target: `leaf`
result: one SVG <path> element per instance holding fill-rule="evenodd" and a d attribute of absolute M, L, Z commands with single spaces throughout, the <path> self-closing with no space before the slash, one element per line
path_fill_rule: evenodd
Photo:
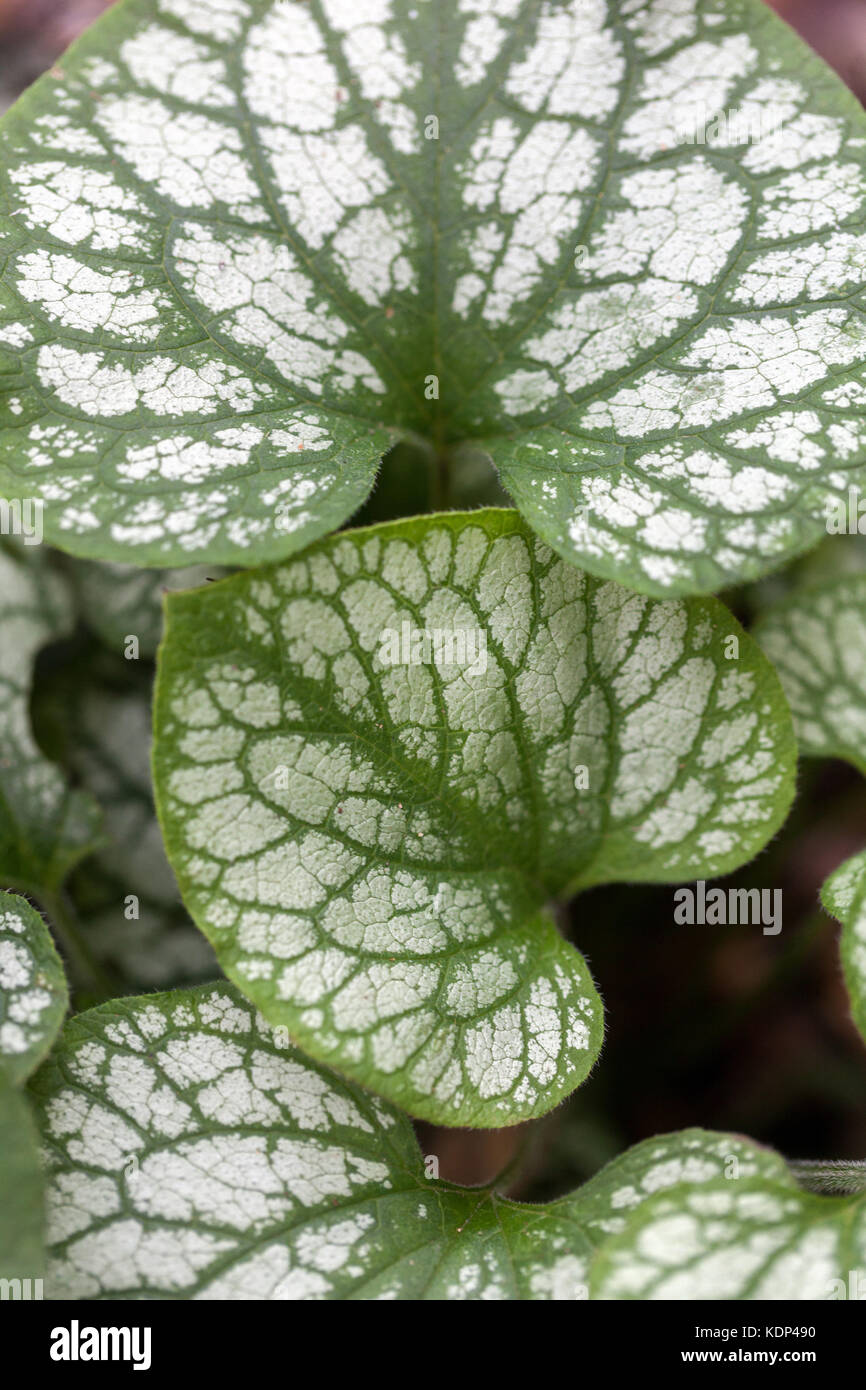
<path fill-rule="evenodd" d="M 827 879 L 821 890 L 821 897 L 824 907 L 843 924 L 840 946 L 843 969 L 854 1021 L 866 1041 L 866 850 L 855 855 L 844 863 Z"/>
<path fill-rule="evenodd" d="M 92 683 L 75 685 L 71 682 L 64 687 L 69 742 L 67 756 L 71 773 L 101 806 L 108 829 L 108 844 L 95 856 L 102 867 L 125 885 L 127 892 L 146 895 L 156 902 L 170 905 L 179 899 L 177 884 L 165 854 L 153 804 L 150 765 L 151 737 L 151 715 L 149 691 L 141 688 L 118 690 Z"/>
<path fill-rule="evenodd" d="M 158 566 L 278 560 L 347 520 L 369 493 L 381 454 L 399 440 L 432 442 L 445 471 L 464 443 L 488 452 L 525 517 L 566 559 L 654 594 L 705 591 L 766 572 L 823 535 L 825 501 L 864 479 L 866 327 L 862 324 L 864 113 L 840 80 L 765 6 L 733 0 L 603 4 L 603 0 L 324 0 L 317 6 L 280 0 L 123 0 L 16 105 L 3 124 L 1 327 L 7 394 L 0 486 L 10 498 L 41 498 L 48 538 L 78 555 Z"/>
<path fill-rule="evenodd" d="M 801 751 L 807 756 L 842 758 L 866 776 L 866 573 L 837 576 L 819 585 L 799 589 L 767 611 L 754 627 L 755 636 L 775 665 L 792 710 Z M 843 923 L 840 950 L 855 1023 L 866 1040 L 866 850 L 843 863 L 824 884 L 821 895 L 825 908 Z"/>
<path fill-rule="evenodd" d="M 601 1043 L 601 1009 L 583 960 L 557 934 L 548 904 L 580 887 L 625 878 L 653 881 L 723 873 L 756 854 L 780 823 L 791 798 L 794 749 L 787 710 L 769 664 L 716 600 L 657 602 L 583 575 L 535 539 L 514 510 L 485 510 L 350 531 L 282 567 L 240 574 L 205 589 L 169 596 L 155 700 L 154 787 L 167 850 L 191 915 L 213 943 L 223 969 L 274 1023 L 284 1025 L 304 1049 L 421 1117 L 452 1124 L 505 1125 L 547 1111 L 586 1076 Z M 724 658 L 732 636 L 739 659 Z"/>
<path fill-rule="evenodd" d="M 211 948 L 184 911 L 176 881 L 166 858 L 153 804 L 150 765 L 151 726 L 150 671 L 141 671 L 141 680 L 116 689 L 117 667 L 138 665 L 118 661 L 95 671 L 90 652 L 81 664 L 55 675 L 50 694 L 52 720 L 63 720 L 64 762 L 78 783 L 99 803 L 107 829 L 107 843 L 70 880 L 70 891 L 78 907 L 82 931 L 95 956 L 120 971 L 134 988 L 159 987 L 211 978 L 217 973 Z"/>
<path fill-rule="evenodd" d="M 23 898 L 0 891 L 0 1073 L 15 1085 L 22 1082 L 45 1057 L 62 1024 L 69 1002 L 64 972 L 47 926 L 40 914 Z"/>
<path fill-rule="evenodd" d="M 786 1184 L 761 1180 L 731 1183 L 722 1179 L 699 1186 L 683 1185 L 651 1199 L 630 1217 L 623 1233 L 612 1236 L 596 1257 L 590 1273 L 591 1298 L 631 1300 L 834 1300 L 866 1297 L 866 1196 L 846 1198 L 810 1195 Z"/>
<path fill-rule="evenodd" d="M 837 757 L 848 761 L 866 776 L 866 606 L 866 574 L 854 574 L 797 592 L 767 611 L 754 627 L 754 635 L 776 667 L 792 711 L 801 752 L 806 756 Z"/>
<path fill-rule="evenodd" d="M 137 917 L 128 915 L 128 885 L 94 864 L 89 864 L 77 873 L 71 883 L 82 934 L 93 956 L 107 967 L 111 974 L 122 982 L 121 993 L 198 983 L 220 975 L 209 943 L 195 927 L 179 899 L 172 903 L 162 902 L 146 893 L 138 894 Z"/>
<path fill-rule="evenodd" d="M 43 747 L 61 764 L 67 777 L 89 794 L 99 805 L 105 827 L 104 845 L 73 871 L 65 885 L 81 940 L 95 962 L 108 967 L 98 998 L 89 998 L 88 1005 L 112 994 L 201 982 L 218 974 L 212 950 L 185 912 L 174 876 L 166 858 L 153 803 L 150 763 L 153 668 L 147 660 L 126 660 L 117 652 L 107 651 L 83 637 L 54 656 L 50 681 L 39 681 L 33 703 L 33 721 Z M 154 576 L 152 571 L 139 571 L 146 578 Z M 112 976 L 116 985 L 105 988 Z"/>
<path fill-rule="evenodd" d="M 40 561 L 17 557 L 0 549 L 0 881 L 36 893 L 57 888 L 71 868 L 99 842 L 99 810 L 90 797 L 68 787 L 58 768 L 43 757 L 32 736 L 29 714 L 29 690 L 34 659 L 44 645 L 71 630 L 72 614 L 61 581 Z"/>
<path fill-rule="evenodd" d="M 14 1091 L 44 1059 L 61 1027 L 69 1002 L 64 972 L 46 925 L 39 913 L 21 897 L 0 891 L 0 1280 L 34 1280 L 43 1276 L 43 1181 L 35 1128 L 27 1101 Z M 28 1292 L 20 1296 L 33 1296 L 32 1284 Z"/>
<path fill-rule="evenodd" d="M 782 1160 L 736 1137 L 691 1131 L 643 1143 L 619 1158 L 575 1195 L 545 1207 L 511 1202 L 490 1189 L 462 1189 L 429 1177 L 408 1119 L 288 1046 L 280 1029 L 272 1030 L 233 987 L 221 983 L 190 991 L 114 1001 L 69 1022 L 59 1051 L 33 1081 L 43 1120 L 51 1188 L 49 1296 L 53 1298 L 360 1299 L 573 1299 L 587 1296 L 584 1283 L 591 1251 L 648 1195 L 684 1178 L 711 1181 L 735 1159 L 743 1177 L 782 1178 Z"/>
<path fill-rule="evenodd" d="M 749 586 L 738 595 L 739 602 L 745 604 L 755 620 L 784 600 L 804 590 L 814 588 L 844 576 L 860 574 L 866 571 L 866 539 L 858 535 L 829 535 L 816 548 L 798 560 Z"/>
<path fill-rule="evenodd" d="M 3 1199 L 0 1203 L 0 1279 L 32 1280 L 42 1278 L 44 1271 L 43 1225 L 43 1181 L 35 1125 L 26 1101 L 0 1068 L 0 1193 Z M 31 1283 L 29 1295 L 38 1297 Z"/>

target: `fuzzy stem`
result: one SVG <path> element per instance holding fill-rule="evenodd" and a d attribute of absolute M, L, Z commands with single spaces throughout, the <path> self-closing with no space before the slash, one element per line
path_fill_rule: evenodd
<path fill-rule="evenodd" d="M 437 512 L 447 509 L 450 500 L 451 490 L 451 454 L 446 448 L 434 451 L 431 461 L 430 507 L 432 511 Z"/>

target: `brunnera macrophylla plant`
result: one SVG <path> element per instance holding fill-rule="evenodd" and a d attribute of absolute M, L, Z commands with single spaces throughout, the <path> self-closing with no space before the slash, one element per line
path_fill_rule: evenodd
<path fill-rule="evenodd" d="M 764 574 L 816 544 L 827 512 L 866 480 L 863 180 L 866 118 L 849 92 L 758 0 L 121 0 L 0 125 L 0 478 L 4 533 L 26 509 L 62 557 L 10 538 L 0 552 L 0 853 L 0 910 L 0 1183 L 16 1195 L 0 1219 L 0 1278 L 43 1278 L 50 1298 L 825 1298 L 866 1262 L 866 1197 L 856 1164 L 817 1175 L 742 1137 L 694 1129 L 647 1140 L 617 1157 L 574 1193 L 544 1206 L 510 1200 L 508 1176 L 469 1190 L 428 1172 L 409 1117 L 463 1127 L 509 1127 L 549 1112 L 586 1079 L 603 1045 L 603 1004 L 586 962 L 560 929 L 562 904 L 592 886 L 714 878 L 752 860 L 782 825 L 793 797 L 796 750 L 866 764 L 866 595 L 862 578 L 795 592 L 748 635 L 711 591 Z M 866 870 L 859 855 L 827 883 L 857 1025 L 866 1032 Z M 431 515 L 339 530 L 367 500 L 384 456 L 430 474 Z M 482 458 L 516 506 L 447 511 Z M 81 1010 L 60 1031 L 69 997 L 46 919 L 59 938 Z M 149 666 L 159 635 L 151 783 Z M 47 646 L 56 662 L 50 690 L 37 676 Z"/>

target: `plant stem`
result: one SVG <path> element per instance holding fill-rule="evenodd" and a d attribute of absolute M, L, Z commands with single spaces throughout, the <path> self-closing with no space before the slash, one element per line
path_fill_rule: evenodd
<path fill-rule="evenodd" d="M 447 509 L 451 495 L 452 454 L 450 449 L 444 447 L 431 447 L 430 453 L 429 474 L 430 479 L 429 496 L 430 510 L 435 512 Z"/>
<path fill-rule="evenodd" d="M 793 1175 L 803 1188 L 811 1192 L 823 1194 L 853 1194 L 866 1192 L 866 1160 L 790 1160 L 788 1165 Z"/>

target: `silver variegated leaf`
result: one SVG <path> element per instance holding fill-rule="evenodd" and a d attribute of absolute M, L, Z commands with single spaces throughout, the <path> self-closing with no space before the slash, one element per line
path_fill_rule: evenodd
<path fill-rule="evenodd" d="M 321 0 L 123 0 L 5 118 L 2 141 L 0 338 L 5 379 L 0 485 L 10 498 L 40 498 L 50 539 L 80 555 L 154 566 L 281 559 L 346 520 L 368 495 L 381 454 L 399 439 L 433 444 L 443 467 L 462 443 L 487 453 L 525 516 L 553 548 L 590 571 L 656 594 L 704 591 L 759 574 L 817 541 L 827 499 L 864 480 L 866 337 L 860 300 L 866 264 L 863 110 L 838 79 L 758 0 Z"/>
<path fill-rule="evenodd" d="M 630 879 L 662 881 L 721 874 L 752 857 L 782 821 L 792 794 L 794 751 L 789 715 L 771 667 L 716 600 L 656 601 L 583 574 L 551 552 L 512 510 L 487 510 L 362 529 L 319 544 L 296 561 L 170 597 L 156 693 L 154 767 L 158 809 L 169 855 L 189 911 L 213 943 L 222 966 L 269 1018 L 314 1055 L 422 1117 L 453 1124 L 504 1125 L 547 1111 L 586 1076 L 602 1040 L 601 1008 L 584 962 L 555 928 L 549 903 L 590 884 Z"/>
<path fill-rule="evenodd" d="M 68 994 L 64 972 L 45 921 L 25 899 L 13 894 L 0 892 L 0 1072 L 12 1083 L 22 1083 L 46 1055 L 61 1025 L 68 1006 Z"/>
<path fill-rule="evenodd" d="M 46 925 L 39 913 L 22 897 L 0 891 L 0 1276 L 3 1299 L 40 1298 L 44 1267 L 43 1228 L 43 1178 L 36 1130 L 27 1100 L 16 1090 L 44 1059 L 61 1027 L 69 1001 L 64 972 Z"/>
<path fill-rule="evenodd" d="M 691 1131 L 650 1140 L 623 1155 L 572 1196 L 543 1207 L 509 1201 L 492 1188 L 463 1189 L 432 1177 L 406 1117 L 289 1046 L 282 1030 L 271 1028 L 232 985 L 114 1001 L 70 1022 L 57 1053 L 35 1078 L 50 1177 L 49 1298 L 177 1298 L 215 1300 L 406 1299 L 586 1299 L 589 1263 L 595 1249 L 652 1195 L 683 1181 L 712 1183 L 735 1170 L 741 1180 L 784 1181 L 782 1160 L 736 1136 Z"/>
<path fill-rule="evenodd" d="M 753 633 L 775 665 L 792 710 L 800 750 L 808 756 L 841 757 L 866 773 L 866 574 L 852 574 L 800 589 L 769 609 L 756 624 Z"/>
<path fill-rule="evenodd" d="M 596 1256 L 590 1276 L 590 1297 L 601 1299 L 698 1301 L 702 1300 L 807 1301 L 866 1300 L 866 1196 L 844 1198 L 812 1195 L 798 1190 L 791 1182 L 750 1180 L 741 1183 L 717 1179 L 701 1185 L 683 1184 L 646 1202 Z"/>
<path fill-rule="evenodd" d="M 851 1002 L 852 1015 L 862 1036 L 866 1041 L 866 850 L 849 859 L 834 872 L 822 887 L 821 896 L 825 908 L 843 924 L 840 948 L 846 984 Z"/>

